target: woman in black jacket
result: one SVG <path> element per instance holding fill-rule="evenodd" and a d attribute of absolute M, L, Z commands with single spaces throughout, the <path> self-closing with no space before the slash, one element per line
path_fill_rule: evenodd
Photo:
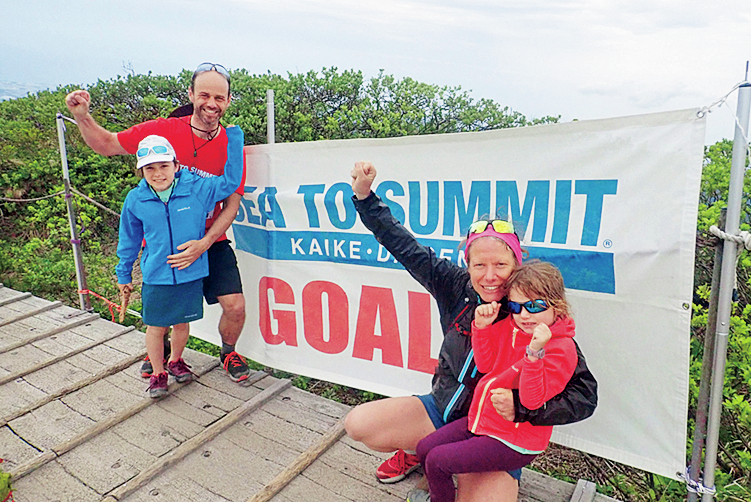
<path fill-rule="evenodd" d="M 444 259 L 439 259 L 431 249 L 419 243 L 411 233 L 393 217 L 388 207 L 370 190 L 377 172 L 371 163 L 358 162 L 352 172 L 353 201 L 363 223 L 377 239 L 436 300 L 444 335 L 430 395 L 389 398 L 360 405 L 351 411 L 344 422 L 350 437 L 377 451 L 388 452 L 396 450 L 396 454 L 379 467 L 376 474 L 380 482 L 391 483 L 399 481 L 419 465 L 413 451 L 418 441 L 443 425 L 466 415 L 475 385 L 482 375 L 477 372 L 472 357 L 470 331 L 475 308 L 478 304 L 502 300 L 504 283 L 521 258 L 518 239 L 513 233 L 509 234 L 501 221 L 473 224 L 473 228 L 488 235 L 475 239 L 470 249 L 465 250 L 468 265 L 466 269 Z M 518 392 L 506 389 L 499 390 L 492 398 L 497 411 L 506 419 L 518 422 L 528 421 L 536 425 L 559 425 L 577 422 L 591 415 L 597 403 L 596 382 L 588 370 L 583 356 L 577 347 L 579 363 L 571 381 L 564 391 L 539 410 L 528 410 L 519 403 Z M 520 472 L 500 473 L 464 474 L 459 476 L 458 500 L 466 502 L 483 500 L 516 501 Z"/>

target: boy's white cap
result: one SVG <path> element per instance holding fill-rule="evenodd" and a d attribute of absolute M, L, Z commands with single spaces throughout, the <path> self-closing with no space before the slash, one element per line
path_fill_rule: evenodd
<path fill-rule="evenodd" d="M 137 169 L 146 165 L 157 162 L 173 162 L 176 158 L 175 152 L 169 141 L 163 137 L 156 135 L 149 135 L 140 142 L 136 153 L 137 159 Z"/>

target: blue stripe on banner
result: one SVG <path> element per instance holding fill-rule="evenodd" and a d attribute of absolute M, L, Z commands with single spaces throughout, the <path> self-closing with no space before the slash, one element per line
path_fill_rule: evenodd
<path fill-rule="evenodd" d="M 233 224 L 233 231 L 237 248 L 261 258 L 277 260 L 325 262 L 352 264 L 382 268 L 399 269 L 403 268 L 376 240 L 372 234 L 364 234 L 337 232 L 267 230 L 246 225 Z M 538 258 L 555 264 L 561 271 L 567 288 L 602 293 L 615 294 L 615 278 L 613 253 L 541 247 L 529 247 L 530 258 Z M 433 249 L 438 256 L 446 258 L 455 263 L 459 263 L 459 240 L 449 240 L 417 238 L 420 243 Z"/>
<path fill-rule="evenodd" d="M 615 282 L 614 259 L 613 253 L 539 247 L 528 247 L 530 259 L 535 258 L 550 262 L 557 266 L 561 272 L 566 289 L 572 289 L 602 293 L 615 294 Z"/>

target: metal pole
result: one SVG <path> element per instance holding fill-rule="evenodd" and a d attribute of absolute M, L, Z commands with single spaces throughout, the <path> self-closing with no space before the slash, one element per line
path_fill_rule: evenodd
<path fill-rule="evenodd" d="M 707 417 L 710 395 L 709 388 L 712 375 L 712 367 L 715 350 L 715 335 L 717 328 L 717 316 L 720 279 L 722 263 L 724 241 L 718 238 L 715 247 L 714 260 L 709 301 L 707 327 L 705 333 L 704 347 L 699 392 L 696 411 L 695 428 L 693 438 L 691 461 L 689 465 L 687 482 L 697 482 L 701 468 L 702 455 L 706 435 Z M 688 494 L 688 502 L 696 502 L 699 494 L 690 487 Z M 727 208 L 722 208 L 719 226 L 725 228 Z"/>
<path fill-rule="evenodd" d="M 715 473 L 723 395 L 723 389 L 734 283 L 737 252 L 737 243 L 725 240 L 724 245 L 718 312 L 718 320 L 715 347 L 715 357 L 712 374 L 711 393 L 703 482 L 705 487 L 714 490 Z M 749 109 L 751 102 L 751 83 L 745 82 L 739 86 L 734 140 L 727 209 L 727 221 L 725 233 L 736 236 L 739 232 L 740 212 L 748 145 L 745 132 L 748 131 L 749 117 Z M 702 494 L 702 502 L 711 502 L 714 496 L 714 492 L 710 491 Z"/>
<path fill-rule="evenodd" d="M 65 197 L 71 236 L 71 244 L 72 244 L 81 309 L 85 311 L 90 311 L 91 307 L 88 293 L 80 293 L 88 290 L 87 286 L 85 273 L 83 265 L 82 254 L 75 221 L 75 215 L 71 198 L 72 194 L 70 188 L 70 183 L 67 159 L 67 152 L 65 144 L 65 127 L 62 114 L 58 113 L 56 118 L 60 152 L 63 171 Z"/>
<path fill-rule="evenodd" d="M 267 104 L 267 144 L 275 144 L 275 126 L 274 103 L 274 90 L 269 88 L 266 92 Z"/>

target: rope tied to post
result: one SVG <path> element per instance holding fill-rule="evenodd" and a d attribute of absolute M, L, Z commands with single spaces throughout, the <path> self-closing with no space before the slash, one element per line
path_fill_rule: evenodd
<path fill-rule="evenodd" d="M 747 231 L 741 231 L 736 235 L 729 234 L 720 229 L 716 225 L 711 225 L 708 232 L 723 240 L 734 242 L 740 246 L 742 245 L 746 250 L 751 250 L 751 234 Z"/>
<path fill-rule="evenodd" d="M 716 493 L 715 487 L 707 487 L 703 485 L 703 480 L 701 475 L 698 480 L 693 480 L 690 475 L 690 467 L 687 467 L 685 473 L 676 473 L 677 477 L 681 479 L 687 486 L 687 491 L 692 493 L 705 494 L 711 494 L 713 497 Z"/>
<path fill-rule="evenodd" d="M 100 295 L 93 291 L 87 289 L 85 290 L 78 290 L 77 292 L 80 294 L 88 294 L 92 295 L 101 300 L 105 302 L 109 308 L 111 316 L 111 321 L 115 323 L 115 311 L 120 312 L 121 307 L 116 303 Z"/>
<path fill-rule="evenodd" d="M 747 250 L 751 250 L 751 234 L 747 231 L 741 231 L 736 235 L 730 234 L 725 232 L 715 225 L 711 225 L 708 232 L 722 240 L 733 242 L 740 248 L 742 247 Z M 738 281 L 737 272 L 734 277 L 733 294 L 733 301 L 737 300 Z M 736 271 L 737 269 L 737 263 L 740 258 L 740 254 L 736 254 Z"/>

